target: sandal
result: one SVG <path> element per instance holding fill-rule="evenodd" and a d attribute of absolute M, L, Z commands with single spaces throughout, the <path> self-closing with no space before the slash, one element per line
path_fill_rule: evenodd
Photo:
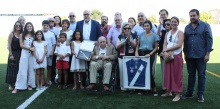
<path fill-rule="evenodd" d="M 78 88 L 75 86 L 71 89 L 74 91 Z"/>
<path fill-rule="evenodd" d="M 66 89 L 68 87 L 66 82 L 63 86 L 63 89 Z"/>
<path fill-rule="evenodd" d="M 9 85 L 8 90 L 13 90 L 13 87 Z"/>
<path fill-rule="evenodd" d="M 60 83 L 58 83 L 58 89 L 62 89 L 62 84 Z"/>

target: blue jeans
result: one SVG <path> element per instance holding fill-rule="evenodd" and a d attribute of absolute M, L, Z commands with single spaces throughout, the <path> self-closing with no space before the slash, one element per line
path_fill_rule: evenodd
<path fill-rule="evenodd" d="M 205 89 L 206 73 L 205 74 L 206 70 L 206 63 L 204 61 L 204 57 L 202 58 L 186 58 L 186 61 L 188 73 L 188 86 L 187 93 L 189 94 L 193 94 L 196 78 L 196 69 L 198 73 L 198 90 L 197 95 L 203 95 Z"/>

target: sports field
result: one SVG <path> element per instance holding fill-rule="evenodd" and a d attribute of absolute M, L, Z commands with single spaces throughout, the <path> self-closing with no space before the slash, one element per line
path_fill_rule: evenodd
<path fill-rule="evenodd" d="M 59 109 L 63 108 L 80 109 L 136 109 L 194 109 L 219 109 L 220 107 L 219 102 L 220 104 L 220 57 L 219 59 L 220 53 L 219 54 L 220 48 L 219 46 L 220 42 L 220 37 L 214 37 L 214 44 L 213 46 L 214 50 L 211 54 L 211 58 L 208 64 L 207 69 L 209 73 L 207 73 L 205 97 L 205 103 L 197 103 L 197 96 L 194 92 L 194 98 L 191 99 L 181 100 L 177 102 L 172 102 L 173 97 L 167 97 L 165 98 L 160 96 L 162 93 L 160 90 L 161 88 L 161 76 L 160 69 L 159 58 L 158 58 L 156 74 L 156 82 L 157 88 L 159 92 L 159 96 L 156 97 L 151 94 L 145 94 L 139 95 L 135 93 L 129 94 L 131 93 L 124 93 L 117 91 L 114 93 L 105 93 L 101 95 L 97 93 L 91 93 L 84 90 L 80 90 L 72 91 L 72 86 L 67 89 L 63 90 L 58 90 L 56 84 L 53 85 L 46 90 L 31 103 L 26 108 L 33 109 Z M 16 94 L 12 94 L 8 89 L 8 85 L 5 82 L 6 68 L 7 64 L 8 52 L 6 48 L 6 44 L 7 38 L 5 37 L 0 37 L 0 109 L 13 109 L 18 107 L 37 91 L 35 90 L 30 91 L 24 90 L 26 91 L 20 91 Z M 187 73 L 186 66 L 184 63 L 184 92 L 186 91 L 187 83 Z M 194 89 L 197 91 L 197 88 Z"/>

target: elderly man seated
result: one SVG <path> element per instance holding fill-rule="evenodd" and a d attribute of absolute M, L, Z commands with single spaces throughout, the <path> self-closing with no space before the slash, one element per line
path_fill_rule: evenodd
<path fill-rule="evenodd" d="M 90 71 L 90 85 L 88 86 L 87 87 L 88 90 L 93 90 L 95 87 L 97 75 L 98 70 L 103 69 L 103 87 L 104 91 L 105 91 L 109 90 L 108 85 L 110 80 L 112 68 L 112 64 L 113 60 L 117 59 L 117 53 L 113 45 L 110 45 L 110 46 L 106 44 L 106 38 L 102 36 L 98 38 L 98 41 L 99 45 L 94 47 L 94 54 L 91 59 L 89 71 Z"/>

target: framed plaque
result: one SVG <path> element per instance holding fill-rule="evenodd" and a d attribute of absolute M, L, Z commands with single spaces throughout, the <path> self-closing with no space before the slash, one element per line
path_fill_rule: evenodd
<path fill-rule="evenodd" d="M 147 58 L 143 56 L 136 57 L 134 56 L 124 56 L 123 59 L 123 87 L 127 89 L 150 89 L 150 58 Z"/>
<path fill-rule="evenodd" d="M 91 57 L 91 53 L 93 52 L 83 50 L 79 50 L 78 55 L 77 53 L 77 58 L 80 59 L 87 61 L 90 61 Z"/>
<path fill-rule="evenodd" d="M 90 61 L 93 49 L 94 49 L 95 43 L 96 42 L 92 41 L 85 40 L 85 42 L 84 40 L 80 46 L 79 53 L 78 51 L 77 58 L 80 59 L 87 61 Z"/>

